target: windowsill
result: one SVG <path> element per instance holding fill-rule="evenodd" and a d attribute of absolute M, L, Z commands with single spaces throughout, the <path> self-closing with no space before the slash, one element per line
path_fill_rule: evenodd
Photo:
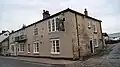
<path fill-rule="evenodd" d="M 39 55 L 39 52 L 33 52 L 34 55 Z"/>
<path fill-rule="evenodd" d="M 94 47 L 96 48 L 100 47 L 98 46 L 98 45 Z"/>
<path fill-rule="evenodd" d="M 91 29 L 91 26 L 88 26 L 88 29 Z"/>
<path fill-rule="evenodd" d="M 35 54 L 39 54 L 39 52 L 32 52 Z"/>
<path fill-rule="evenodd" d="M 18 52 L 23 53 L 25 51 L 20 51 Z"/>
<path fill-rule="evenodd" d="M 52 32 L 47 32 L 50 33 L 61 32 L 59 31 L 50 31 Z"/>
<path fill-rule="evenodd" d="M 51 52 L 51 54 L 56 54 L 57 55 L 61 53 L 59 52 Z"/>
<path fill-rule="evenodd" d="M 97 34 L 97 31 L 94 31 L 95 34 Z"/>
<path fill-rule="evenodd" d="M 32 52 L 27 52 L 28 54 Z"/>

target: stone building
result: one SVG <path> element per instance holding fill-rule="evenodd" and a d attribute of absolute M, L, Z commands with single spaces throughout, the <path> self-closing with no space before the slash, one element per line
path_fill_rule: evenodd
<path fill-rule="evenodd" d="M 103 45 L 102 31 L 101 24 L 101 20 L 96 19 L 88 15 L 88 11 L 85 9 L 84 14 L 78 12 L 68 8 L 53 15 L 50 15 L 49 11 L 45 10 L 43 10 L 43 19 L 36 22 L 27 26 L 25 26 L 22 28 L 10 34 L 9 40 L 11 55 L 20 56 L 25 56 L 38 57 L 42 57 L 59 58 L 66 58 L 77 59 L 94 54 L 101 49 L 102 49 Z"/>

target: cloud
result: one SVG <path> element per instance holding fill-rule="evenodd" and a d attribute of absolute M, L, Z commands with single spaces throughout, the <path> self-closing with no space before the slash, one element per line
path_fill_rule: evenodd
<path fill-rule="evenodd" d="M 119 13 L 120 15 L 120 10 L 119 5 L 120 1 L 118 0 L 113 0 L 115 1 L 111 0 L 1 0 L 0 3 L 0 30 L 4 29 L 8 29 L 10 30 L 14 29 L 15 30 L 19 29 L 22 25 L 23 24 L 29 25 L 30 24 L 41 19 L 42 19 L 42 10 L 45 9 L 49 10 L 51 14 L 53 14 L 64 9 L 68 8 L 68 7 L 78 11 L 82 13 L 83 13 L 83 9 L 86 8 L 88 9 L 89 13 L 90 16 L 101 19 L 103 22 L 102 21 L 103 32 L 113 33 L 114 32 L 119 32 L 119 24 L 120 26 L 119 20 L 120 16 Z"/>

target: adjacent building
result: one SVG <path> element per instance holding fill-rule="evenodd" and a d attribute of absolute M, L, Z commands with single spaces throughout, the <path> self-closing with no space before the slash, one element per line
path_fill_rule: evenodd
<path fill-rule="evenodd" d="M 9 36 L 10 32 L 8 31 L 2 31 L 0 34 L 0 53 L 1 55 L 5 55 L 7 52 L 9 48 Z"/>
<path fill-rule="evenodd" d="M 10 34 L 9 41 L 10 47 L 9 45 L 11 55 L 18 56 L 25 56 L 38 57 L 42 57 L 59 58 L 66 58 L 77 59 L 97 53 L 103 46 L 103 40 L 101 24 L 101 20 L 99 20 L 95 18 L 89 16 L 87 10 L 85 9 L 84 14 L 78 12 L 68 8 L 68 9 L 61 11 L 53 15 L 50 15 L 48 10 L 43 10 L 43 19 L 27 26 L 25 26 L 22 28 Z"/>
<path fill-rule="evenodd" d="M 3 30 L 0 34 L 0 42 L 1 42 L 8 37 L 10 32 L 8 31 Z"/>
<path fill-rule="evenodd" d="M 8 37 L 1 42 L 0 43 L 0 54 L 6 56 L 4 55 L 8 55 L 9 49 L 9 37 Z"/>

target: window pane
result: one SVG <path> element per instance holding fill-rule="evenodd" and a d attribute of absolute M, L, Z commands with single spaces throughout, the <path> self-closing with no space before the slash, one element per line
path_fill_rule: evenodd
<path fill-rule="evenodd" d="M 54 18 L 52 21 L 52 31 L 55 31 L 55 27 Z"/>
<path fill-rule="evenodd" d="M 28 52 L 30 52 L 30 44 L 28 44 Z"/>
<path fill-rule="evenodd" d="M 56 40 L 56 46 L 59 46 L 59 40 Z"/>
<path fill-rule="evenodd" d="M 55 47 L 53 47 L 53 51 L 55 52 Z"/>
<path fill-rule="evenodd" d="M 57 48 L 57 52 L 60 52 L 59 48 L 58 50 Z"/>
<path fill-rule="evenodd" d="M 53 46 L 55 46 L 55 40 L 53 40 Z"/>
<path fill-rule="evenodd" d="M 59 18 L 56 18 L 56 30 L 60 29 L 59 28 Z"/>
<path fill-rule="evenodd" d="M 38 35 L 38 28 L 35 28 L 34 31 L 34 35 Z"/>
<path fill-rule="evenodd" d="M 48 23 L 49 32 L 51 32 L 51 24 L 49 20 Z"/>
<path fill-rule="evenodd" d="M 39 43 L 36 43 L 36 51 L 39 52 Z"/>
<path fill-rule="evenodd" d="M 58 49 L 59 49 L 59 47 L 55 48 Z"/>

